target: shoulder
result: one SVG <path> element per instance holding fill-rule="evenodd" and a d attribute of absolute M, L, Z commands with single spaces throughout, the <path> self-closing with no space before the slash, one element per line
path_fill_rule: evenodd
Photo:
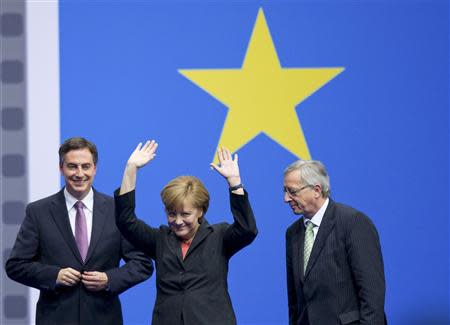
<path fill-rule="evenodd" d="M 358 214 L 363 214 L 360 211 L 348 205 L 341 203 L 335 202 L 330 199 L 329 207 L 332 211 L 337 217 L 345 219 L 346 218 L 350 218 L 354 217 Z"/>
<path fill-rule="evenodd" d="M 286 238 L 290 238 L 291 236 L 299 231 L 301 226 L 302 218 L 299 218 L 288 227 L 286 231 Z"/>
<path fill-rule="evenodd" d="M 100 200 L 108 204 L 114 205 L 114 198 L 111 196 L 93 189 L 94 193 L 94 200 Z"/>
<path fill-rule="evenodd" d="M 108 200 L 114 200 L 112 196 L 104 193 L 100 192 L 93 188 L 94 193 L 94 197 L 96 196 L 101 197 Z"/>
<path fill-rule="evenodd" d="M 331 201 L 330 202 L 330 206 L 335 217 L 336 222 L 346 227 L 353 228 L 359 226 L 363 226 L 374 227 L 374 225 L 370 218 L 364 213 L 359 210 L 352 207 L 348 205 Z"/>
<path fill-rule="evenodd" d="M 53 202 L 57 201 L 63 198 L 64 197 L 63 194 L 62 190 L 54 194 L 38 200 L 31 202 L 27 205 L 27 209 L 37 209 L 45 207 L 49 205 Z"/>
<path fill-rule="evenodd" d="M 206 226 L 207 227 L 211 228 L 213 230 L 217 230 L 215 231 L 227 229 L 230 225 L 229 223 L 225 222 L 219 222 L 221 223 L 211 224 L 207 223 Z"/>

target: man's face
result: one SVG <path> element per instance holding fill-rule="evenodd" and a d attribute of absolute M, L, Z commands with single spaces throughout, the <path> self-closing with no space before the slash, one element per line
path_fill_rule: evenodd
<path fill-rule="evenodd" d="M 64 177 L 65 181 L 65 185 L 69 193 L 79 200 L 83 199 L 87 195 L 91 188 L 96 173 L 96 169 L 91 152 L 86 148 L 82 149 L 69 151 L 64 157 L 63 165 L 60 168 L 61 173 Z"/>
<path fill-rule="evenodd" d="M 316 212 L 321 208 L 322 200 L 321 189 L 319 185 L 307 185 L 300 183 L 300 173 L 297 169 L 284 176 L 284 201 L 289 204 L 294 214 L 299 215 L 303 215 L 307 218 L 312 218 Z"/>

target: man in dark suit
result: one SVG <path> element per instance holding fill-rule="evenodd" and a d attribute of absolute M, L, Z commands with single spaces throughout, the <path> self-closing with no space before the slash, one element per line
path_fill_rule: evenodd
<path fill-rule="evenodd" d="M 320 325 L 361 324 L 380 325 L 386 323 L 384 311 L 385 291 L 384 269 L 378 233 L 370 219 L 362 213 L 350 207 L 335 202 L 329 198 L 330 193 L 329 178 L 324 166 L 319 161 L 296 161 L 284 171 L 284 201 L 290 205 L 294 214 L 303 216 L 289 227 L 286 233 L 286 251 L 289 323 L 297 325 Z"/>
<path fill-rule="evenodd" d="M 114 202 L 112 198 L 98 192 L 92 188 L 98 157 L 96 146 L 83 138 L 72 138 L 65 141 L 59 149 L 60 170 L 65 180 L 65 188 L 51 196 L 29 204 L 26 210 L 26 215 L 5 268 L 10 278 L 23 284 L 41 290 L 36 310 L 36 324 L 123 324 L 122 313 L 118 295 L 129 288 L 149 278 L 153 270 L 152 262 L 147 256 L 133 248 L 121 235 L 115 224 Z M 122 266 L 118 266 L 122 257 L 126 263 Z"/>

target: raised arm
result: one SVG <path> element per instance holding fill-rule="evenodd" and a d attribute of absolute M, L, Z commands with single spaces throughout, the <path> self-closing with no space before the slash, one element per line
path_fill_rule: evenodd
<path fill-rule="evenodd" d="M 143 146 L 140 142 L 136 148 L 130 156 L 128 160 L 125 168 L 121 186 L 120 191 L 120 195 L 127 193 L 135 189 L 136 186 L 137 170 L 138 169 L 144 166 L 156 156 L 156 151 L 158 144 L 153 140 L 149 140 Z"/>
<path fill-rule="evenodd" d="M 223 148 L 218 150 L 219 165 L 211 164 L 211 167 L 226 179 L 231 192 L 230 195 L 230 204 L 234 220 L 233 224 L 229 226 L 224 235 L 224 245 L 228 256 L 230 257 L 238 251 L 251 243 L 255 238 L 258 232 L 255 219 L 248 197 L 247 193 L 242 186 L 238 163 L 238 157 L 236 153 L 233 159 L 229 149 Z"/>
<path fill-rule="evenodd" d="M 124 237 L 133 245 L 153 258 L 155 257 L 156 238 L 159 231 L 151 227 L 141 220 L 138 219 L 135 214 L 135 191 L 136 186 L 137 170 L 145 165 L 155 157 L 158 144 L 153 140 L 146 142 L 142 147 L 142 143 L 139 144 L 130 156 L 126 165 L 120 190 L 116 190 L 114 194 L 115 202 L 116 225 Z"/>

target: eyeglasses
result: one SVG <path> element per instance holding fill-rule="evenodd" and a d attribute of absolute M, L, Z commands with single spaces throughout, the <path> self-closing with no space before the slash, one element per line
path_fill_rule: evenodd
<path fill-rule="evenodd" d="M 284 193 L 286 193 L 290 196 L 293 197 L 297 195 L 298 193 L 307 188 L 311 188 L 315 186 L 313 185 L 306 185 L 302 187 L 297 189 L 287 188 L 286 187 L 282 190 L 284 190 Z"/>

